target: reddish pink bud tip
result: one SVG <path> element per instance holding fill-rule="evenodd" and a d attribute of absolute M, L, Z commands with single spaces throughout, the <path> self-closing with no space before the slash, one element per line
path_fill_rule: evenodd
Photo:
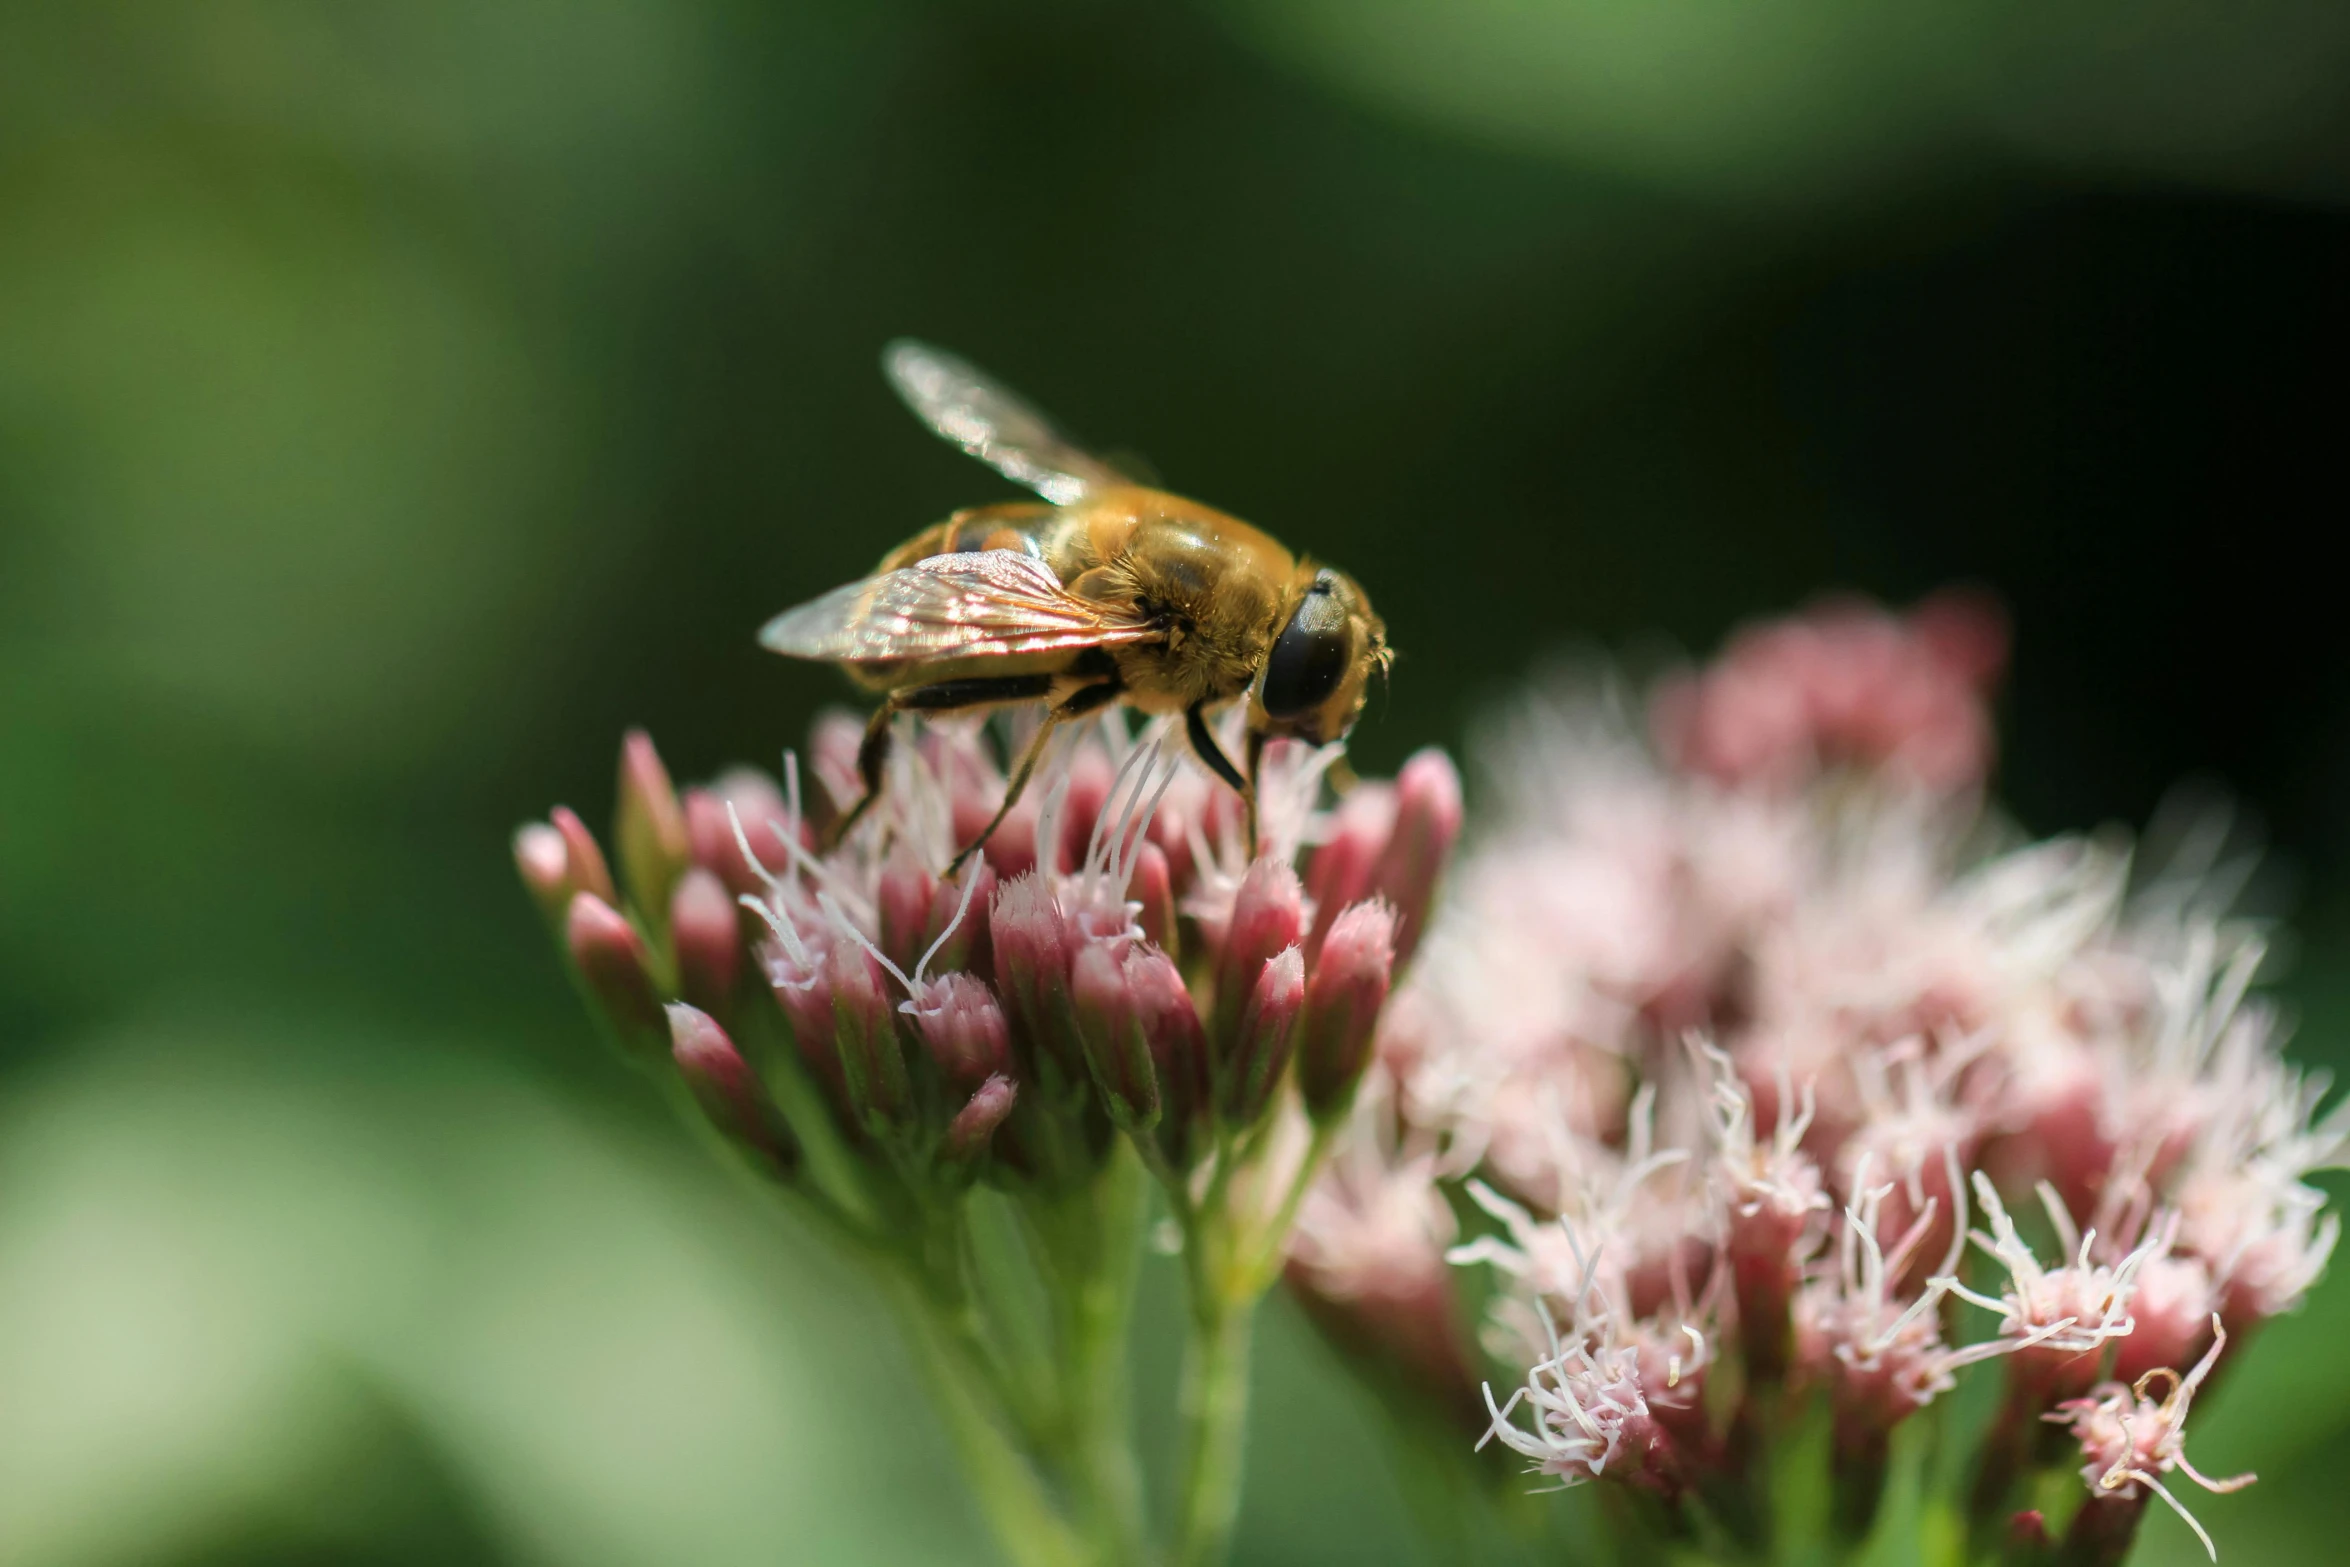
<path fill-rule="evenodd" d="M 936 981 L 925 984 L 914 999 L 913 1016 L 926 1050 L 952 1083 L 968 1088 L 1009 1070 L 1011 1063 L 1008 1019 L 990 987 L 967 973 L 951 972 Z"/>
<path fill-rule="evenodd" d="M 1147 946 L 1128 950 L 1124 964 L 1127 993 L 1154 1067 L 1160 1093 L 1162 1138 L 1172 1137 L 1178 1154 L 1194 1118 L 1207 1102 L 1209 1060 L 1204 1029 L 1191 996 L 1176 965 L 1167 953 Z"/>
<path fill-rule="evenodd" d="M 1339 911 L 1368 895 L 1377 861 L 1394 832 L 1397 792 L 1392 784 L 1364 780 L 1348 792 L 1335 810 L 1329 837 L 1314 853 L 1306 871 L 1305 886 L 1316 912 L 1315 924 L 1305 946 L 1309 963 L 1313 960 Z"/>
<path fill-rule="evenodd" d="M 1139 924 L 1145 940 L 1171 957 L 1178 951 L 1177 903 L 1173 885 L 1172 867 L 1164 850 L 1156 843 L 1145 840 L 1140 847 L 1129 885 L 1129 897 L 1140 905 Z"/>
<path fill-rule="evenodd" d="M 2043 1513 L 2036 1509 L 2015 1512 L 2010 1519 L 2008 1532 L 2010 1540 L 2020 1545 L 2045 1546 L 2050 1542 Z"/>
<path fill-rule="evenodd" d="M 1228 1052 L 1241 1015 L 1268 959 L 1299 942 L 1303 932 L 1303 890 L 1295 872 L 1287 862 L 1266 857 L 1251 863 L 1238 886 L 1215 966 L 1215 1037 L 1218 1050 Z"/>
<path fill-rule="evenodd" d="M 884 954 L 909 973 L 915 966 L 925 941 L 925 930 L 937 882 L 902 842 L 892 852 L 878 879 L 879 944 Z"/>
<path fill-rule="evenodd" d="M 1006 881 L 997 893 L 990 914 L 991 943 L 998 987 L 1012 1016 L 1028 1043 L 1051 1054 L 1072 1075 L 1080 1071 L 1078 1042 L 1070 1037 L 1061 1019 L 1072 957 L 1068 926 L 1052 890 L 1041 874 L 1032 871 Z"/>
<path fill-rule="evenodd" d="M 1309 1112 L 1325 1120 L 1344 1112 L 1370 1058 L 1378 1017 L 1389 992 L 1394 964 L 1395 913 L 1383 903 L 1373 901 L 1350 906 L 1334 919 L 1306 990 L 1299 1048 L 1300 1089 Z"/>
<path fill-rule="evenodd" d="M 623 875 L 638 911 L 654 919 L 665 916 L 673 884 L 690 860 L 691 846 L 683 810 L 666 769 L 645 730 L 631 729 L 624 738 L 619 772 L 616 819 L 616 841 Z"/>
<path fill-rule="evenodd" d="M 924 952 L 937 948 L 930 961 L 931 972 L 965 971 L 981 979 L 992 979 L 994 971 L 988 918 L 997 884 L 996 874 L 982 856 L 966 866 L 959 881 L 936 882 L 922 930 L 921 945 Z"/>
<path fill-rule="evenodd" d="M 1127 1131 L 1140 1131 L 1156 1121 L 1160 1108 L 1155 1066 L 1141 1027 L 1126 958 L 1116 942 L 1090 940 L 1079 947 L 1073 960 L 1070 983 L 1072 1005 L 1086 1062 L 1113 1121 Z"/>
<path fill-rule="evenodd" d="M 787 821 L 787 805 L 773 780 L 755 768 L 737 767 L 722 774 L 708 786 L 685 790 L 681 801 L 693 862 L 716 873 L 734 895 L 758 895 L 764 886 L 759 876 L 744 856 L 733 825 L 738 818 L 745 837 L 756 852 L 780 863 L 784 855 L 773 833 Z M 803 845 L 813 849 L 813 832 L 803 822 L 800 835 Z"/>
<path fill-rule="evenodd" d="M 743 946 L 738 907 L 724 883 L 711 871 L 695 865 L 679 880 L 670 908 L 670 927 L 677 961 L 679 992 L 692 1004 L 718 1016 L 731 1015 L 734 994 L 742 969 Z"/>
<path fill-rule="evenodd" d="M 1305 992 L 1302 950 L 1293 945 L 1266 961 L 1256 984 L 1251 988 L 1222 1077 L 1222 1093 L 1226 1117 L 1237 1126 L 1251 1125 L 1267 1110 L 1291 1055 Z"/>
<path fill-rule="evenodd" d="M 1371 889 L 1388 900 L 1396 915 L 1395 953 L 1398 966 L 1410 960 L 1426 924 L 1441 875 L 1461 830 L 1464 809 L 1460 776 L 1450 757 L 1440 750 L 1428 747 L 1410 757 L 1396 778 L 1396 823 L 1371 877 Z"/>
<path fill-rule="evenodd" d="M 603 854 L 594 837 L 576 814 L 567 807 L 557 806 L 550 814 L 550 823 L 563 838 L 566 851 L 566 867 L 571 892 L 589 892 L 609 905 L 618 906 L 619 896 Z"/>
<path fill-rule="evenodd" d="M 878 964 L 860 944 L 845 940 L 834 943 L 823 973 L 831 993 L 836 1045 L 852 1110 L 865 1122 L 886 1125 L 901 1122 L 911 1109 L 911 1087 L 891 1005 Z"/>
<path fill-rule="evenodd" d="M 581 891 L 573 896 L 566 920 L 567 945 L 582 983 L 627 1047 L 651 1053 L 667 1047 L 668 1027 L 649 973 L 644 945 L 634 928 L 613 907 L 592 893 Z"/>
<path fill-rule="evenodd" d="M 563 834 L 549 823 L 530 823 L 516 830 L 513 841 L 513 851 L 519 876 L 549 922 L 560 921 L 567 913 L 572 888 L 568 868 L 569 855 Z"/>
<path fill-rule="evenodd" d="M 1011 1114 L 1017 1099 L 1017 1084 L 1006 1075 L 988 1077 L 951 1121 L 943 1140 L 942 1153 L 947 1160 L 957 1163 L 970 1163 L 985 1153 L 994 1134 Z"/>
<path fill-rule="evenodd" d="M 713 1018 L 691 1005 L 675 1002 L 666 1008 L 672 1057 L 684 1081 L 713 1125 L 728 1139 L 778 1165 L 789 1166 L 793 1153 L 787 1133 L 758 1081 L 723 1028 Z"/>

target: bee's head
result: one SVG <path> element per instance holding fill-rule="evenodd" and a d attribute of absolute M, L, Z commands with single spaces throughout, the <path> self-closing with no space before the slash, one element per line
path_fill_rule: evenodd
<path fill-rule="evenodd" d="M 1251 696 L 1251 727 L 1261 733 L 1321 744 L 1345 737 L 1363 708 L 1369 674 L 1391 661 L 1383 626 L 1360 587 L 1342 572 L 1310 566 L 1302 570 L 1284 600 L 1284 616 Z"/>

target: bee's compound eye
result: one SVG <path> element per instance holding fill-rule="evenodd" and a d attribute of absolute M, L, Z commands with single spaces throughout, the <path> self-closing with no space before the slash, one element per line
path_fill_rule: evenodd
<path fill-rule="evenodd" d="M 1351 663 L 1351 632 L 1346 608 L 1325 575 L 1314 583 L 1276 640 L 1266 663 L 1260 697 L 1267 715 L 1277 720 L 1302 718 L 1331 699 Z"/>

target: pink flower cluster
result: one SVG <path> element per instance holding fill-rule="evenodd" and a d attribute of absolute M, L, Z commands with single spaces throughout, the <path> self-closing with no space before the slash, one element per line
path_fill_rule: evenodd
<path fill-rule="evenodd" d="M 1091 1177 L 1117 1132 L 1148 1139 L 1168 1168 L 1188 1169 L 1221 1133 L 1252 1126 L 1292 1100 L 1323 1121 L 1344 1116 L 1364 1071 L 1394 970 L 1426 919 L 1436 875 L 1460 823 L 1459 782 L 1435 752 L 1415 757 L 1395 783 L 1361 783 L 1333 813 L 1317 803 L 1336 750 L 1277 743 L 1264 759 L 1260 854 L 1250 859 L 1239 800 L 1186 763 L 1162 723 L 1135 733 L 1115 714 L 1061 745 L 1027 798 L 955 882 L 936 874 L 992 817 L 1006 785 L 979 729 L 937 724 L 896 749 L 882 801 L 835 847 L 824 832 L 857 799 L 854 720 L 820 722 L 807 781 L 787 753 L 782 782 L 746 769 L 679 793 L 641 732 L 623 745 L 616 833 L 621 877 L 571 811 L 519 831 L 515 856 L 595 1010 L 633 1054 L 678 1074 L 721 1134 L 783 1180 L 801 1180 L 809 1138 L 829 1139 L 871 1184 L 919 1207 L 983 1178 L 1065 1187 Z M 891 1207 L 869 1192 L 840 1206 L 870 1220 Z"/>
<path fill-rule="evenodd" d="M 1494 1270 L 1484 1345 L 1522 1384 L 1507 1400 L 1485 1393 L 1485 1434 L 1564 1483 L 1623 1478 L 1672 1497 L 1742 1481 L 1758 1413 L 1813 1394 L 1833 1406 L 1839 1486 L 1868 1517 L 1891 1429 L 1980 1361 L 2001 1361 L 2008 1408 L 1980 1465 L 1976 1509 L 2011 1507 L 2042 1416 L 2068 1418 L 2099 1473 L 2147 1478 L 2184 1464 L 2175 1441 L 2112 1457 L 2121 1386 L 2162 1370 L 2190 1392 L 2224 1339 L 2296 1305 L 2324 1267 L 2339 1227 L 2305 1177 L 2350 1155 L 2350 1114 L 2317 1114 L 2326 1086 L 2283 1061 L 2274 1011 L 2253 988 L 2264 950 L 2258 928 L 2230 919 L 2202 865 L 2149 866 L 2105 836 L 2022 845 L 1979 804 L 1992 733 L 1984 696 L 2005 652 L 1998 621 L 1970 604 L 1945 600 L 1903 617 L 1845 604 L 1742 634 L 1716 664 L 1637 695 L 1598 677 L 1531 695 L 1483 745 L 1487 810 L 1453 874 L 1418 964 L 1388 1010 L 1355 1128 L 1312 1198 L 1293 1249 L 1292 1282 L 1359 1342 L 1388 1345 L 1443 1405 L 1465 1403 L 1453 1361 L 1424 1347 L 1457 1332 L 1458 1293 L 1430 1288 L 1447 1261 Z M 2019 1201 L 2041 1225 L 2038 1254 L 2007 1206 Z M 1990 1314 L 1982 1331 L 1962 1334 L 1964 1301 Z M 1481 1216 L 1464 1241 L 1449 1226 L 1462 1211 Z M 2102 1481 L 2085 1514 L 2123 1493 Z"/>

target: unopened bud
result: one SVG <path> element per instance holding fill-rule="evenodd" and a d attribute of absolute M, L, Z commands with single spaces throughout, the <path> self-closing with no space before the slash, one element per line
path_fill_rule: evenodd
<path fill-rule="evenodd" d="M 1029 1046 L 1046 1053 L 1073 1075 L 1080 1069 L 1076 1045 L 1063 1021 L 1071 961 L 1069 931 L 1052 889 L 1039 873 L 1031 872 L 1003 883 L 990 910 L 990 929 L 998 988 Z"/>
<path fill-rule="evenodd" d="M 712 1124 L 735 1145 L 757 1155 L 780 1173 L 787 1173 L 797 1155 L 786 1128 L 755 1076 L 723 1028 L 707 1014 L 686 1003 L 673 1003 L 666 1008 L 673 1058 L 685 1083 Z"/>
<path fill-rule="evenodd" d="M 593 893 L 583 891 L 573 895 L 566 921 L 567 946 L 583 985 L 626 1048 L 636 1054 L 655 1058 L 669 1048 L 668 1026 L 649 971 L 646 949 L 640 935 L 616 909 Z"/>
<path fill-rule="evenodd" d="M 1016 1107 L 1017 1084 L 1008 1076 L 996 1075 L 986 1079 L 952 1120 L 945 1134 L 941 1150 L 944 1158 L 953 1163 L 966 1164 L 974 1161 L 986 1152 L 994 1135 Z"/>
<path fill-rule="evenodd" d="M 564 920 L 574 888 L 569 875 L 567 846 L 563 834 L 549 823 L 537 822 L 518 828 L 513 839 L 513 851 L 518 873 L 543 915 L 552 924 Z"/>
<path fill-rule="evenodd" d="M 673 885 L 690 861 L 691 850 L 684 815 L 670 778 L 648 734 L 635 728 L 624 737 L 619 771 L 616 818 L 616 842 L 626 887 L 640 915 L 649 919 L 665 918 Z"/>
<path fill-rule="evenodd" d="M 829 708 L 818 715 L 811 728 L 807 762 L 818 784 L 805 801 L 815 828 L 820 832 L 829 829 L 839 813 L 853 807 L 865 792 L 858 764 L 866 727 L 865 719 L 842 708 Z"/>
<path fill-rule="evenodd" d="M 682 796 L 682 808 L 693 862 L 716 873 L 734 895 L 759 895 L 764 883 L 745 859 L 734 829 L 737 820 L 756 853 L 780 860 L 782 853 L 771 832 L 787 825 L 787 806 L 779 789 L 767 775 L 751 767 L 730 768 L 707 786 L 687 789 Z M 814 833 L 802 822 L 800 836 L 804 847 L 814 848 Z"/>
<path fill-rule="evenodd" d="M 1178 951 L 1177 908 L 1170 863 L 1164 850 L 1157 843 L 1144 841 L 1138 851 L 1127 895 L 1140 906 L 1138 920 L 1144 939 L 1172 958 Z"/>
<path fill-rule="evenodd" d="M 1126 987 L 1154 1066 L 1161 1102 L 1161 1137 L 1180 1155 L 1191 1124 L 1208 1099 L 1208 1056 L 1204 1030 L 1191 996 L 1176 965 L 1166 952 L 1148 947 L 1130 947 L 1124 961 Z"/>
<path fill-rule="evenodd" d="M 1105 750 L 1091 744 L 1080 747 L 1069 761 L 1061 810 L 1060 857 L 1053 869 L 1066 870 L 1084 864 L 1096 827 L 1108 802 L 1117 774 Z"/>
<path fill-rule="evenodd" d="M 593 835 L 577 815 L 567 807 L 558 806 L 550 814 L 550 822 L 563 839 L 566 851 L 566 871 L 571 892 L 589 892 L 610 906 L 618 907 L 619 896 L 604 856 Z"/>
<path fill-rule="evenodd" d="M 743 951 L 738 905 L 715 873 L 698 865 L 690 868 L 678 882 L 669 911 L 671 938 L 676 958 L 679 994 L 695 1006 L 718 1017 L 731 1017 Z"/>
<path fill-rule="evenodd" d="M 850 1104 L 861 1120 L 876 1128 L 899 1123 L 910 1110 L 911 1093 L 906 1064 L 879 966 L 862 945 L 848 939 L 834 942 L 823 971 L 830 990 L 835 1029 L 835 1043 Z"/>
<path fill-rule="evenodd" d="M 925 944 L 924 933 L 937 882 L 902 841 L 890 854 L 878 878 L 877 898 L 880 950 L 903 970 L 912 971 Z"/>
<path fill-rule="evenodd" d="M 1220 1095 L 1227 1120 L 1238 1127 L 1253 1124 L 1268 1108 L 1292 1052 L 1305 991 L 1302 951 L 1293 944 L 1265 962 L 1257 982 L 1251 989 L 1221 1079 Z"/>
<path fill-rule="evenodd" d="M 1141 1028 L 1118 943 L 1091 940 L 1078 948 L 1073 961 L 1070 988 L 1079 1035 L 1091 1075 L 1114 1123 L 1129 1132 L 1144 1130 L 1158 1119 L 1160 1105 L 1154 1062 Z"/>
<path fill-rule="evenodd" d="M 1036 840 L 1039 806 L 1038 791 L 1031 789 L 988 837 L 981 855 L 1002 881 L 1011 881 L 1037 868 Z M 997 801 L 985 793 L 957 792 L 949 810 L 956 843 L 969 845 L 995 820 Z"/>
<path fill-rule="evenodd" d="M 994 971 L 988 919 L 998 880 L 983 856 L 966 865 L 961 880 L 936 883 L 922 931 L 922 950 L 927 953 L 935 943 L 937 949 L 930 959 L 932 972 L 966 971 L 981 979 L 992 979 Z"/>
<path fill-rule="evenodd" d="M 1333 814 L 1330 835 L 1314 852 L 1305 873 L 1305 889 L 1316 910 L 1314 925 L 1305 945 L 1309 963 L 1316 958 L 1338 912 L 1368 895 L 1377 863 L 1393 835 L 1396 813 L 1396 790 L 1392 784 L 1363 780 L 1346 794 Z"/>
<path fill-rule="evenodd" d="M 845 1118 L 853 1115 L 840 1055 L 835 1040 L 837 1031 L 829 981 L 829 947 L 819 945 L 798 957 L 777 943 L 761 950 L 764 969 L 803 1065 L 823 1086 L 831 1103 Z"/>
<path fill-rule="evenodd" d="M 1298 1050 L 1300 1088 L 1306 1107 L 1317 1120 L 1329 1120 L 1346 1112 L 1371 1053 L 1376 1024 L 1390 987 L 1394 960 L 1395 915 L 1384 903 L 1375 900 L 1349 906 L 1333 922 L 1306 989 Z"/>
<path fill-rule="evenodd" d="M 1303 933 L 1302 889 L 1294 871 L 1286 861 L 1265 857 L 1251 863 L 1239 884 L 1214 967 L 1214 1044 L 1220 1054 L 1230 1057 L 1241 1015 L 1269 958 L 1298 943 Z"/>
<path fill-rule="evenodd" d="M 926 1050 L 951 1082 L 968 1088 L 1009 1071 L 1011 1064 L 1008 1023 L 1003 1008 L 987 985 L 966 973 L 952 972 L 924 985 L 908 1005 Z"/>
<path fill-rule="evenodd" d="M 1409 758 L 1397 776 L 1395 827 L 1372 873 L 1371 889 L 1388 900 L 1396 912 L 1395 956 L 1398 967 L 1408 962 L 1423 932 L 1440 877 L 1462 825 L 1463 805 L 1460 777 L 1451 759 L 1439 749 L 1426 748 Z"/>

